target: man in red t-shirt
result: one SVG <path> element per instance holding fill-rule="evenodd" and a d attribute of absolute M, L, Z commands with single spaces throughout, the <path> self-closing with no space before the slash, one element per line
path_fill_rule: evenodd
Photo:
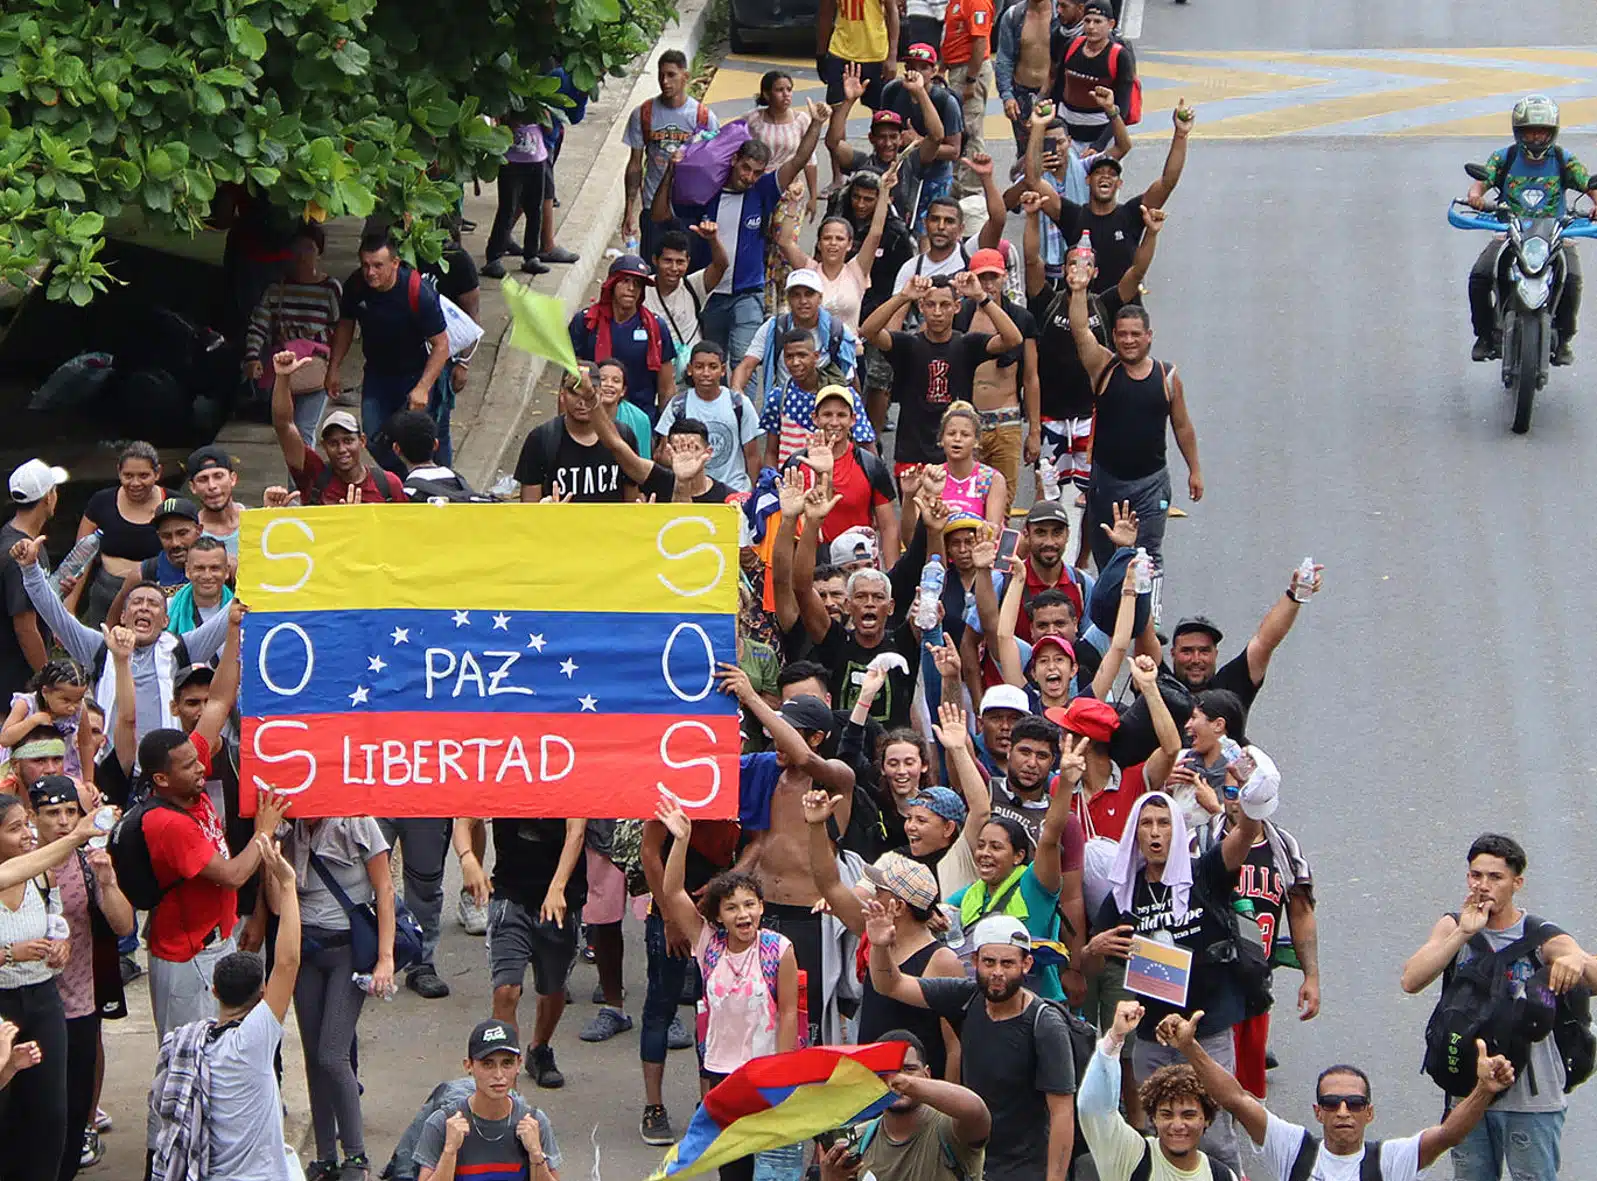
<path fill-rule="evenodd" d="M 896 508 L 896 493 L 891 475 L 882 459 L 851 441 L 855 418 L 854 399 L 844 386 L 827 385 L 818 392 L 814 414 L 817 430 L 808 449 L 789 458 L 788 467 L 801 465 L 811 473 L 806 482 L 810 484 L 822 476 L 830 474 L 832 495 L 842 498 L 823 520 L 818 540 L 828 544 L 853 527 L 873 528 L 880 543 L 879 552 L 890 566 L 899 553 L 899 523 Z"/>
<path fill-rule="evenodd" d="M 223 823 L 204 789 L 210 774 L 211 744 L 203 734 L 159 728 L 146 734 L 139 744 L 139 763 L 154 798 L 162 803 L 143 814 L 142 828 L 155 877 L 164 892 L 151 915 L 148 929 L 150 993 L 158 1039 L 177 1026 L 217 1016 L 212 977 L 217 961 L 235 949 L 236 889 L 256 873 L 262 858 L 262 844 L 276 829 L 288 807 L 288 798 L 263 792 L 254 821 L 259 838 L 236 858 L 230 857 Z"/>
<path fill-rule="evenodd" d="M 344 410 L 333 411 L 322 423 L 320 436 L 326 459 L 307 446 L 295 424 L 290 375 L 310 362 L 311 358 L 300 358 L 291 352 L 280 352 L 272 358 L 276 376 L 272 396 L 272 423 L 291 476 L 307 505 L 358 503 L 408 503 L 408 497 L 399 476 L 365 462 L 367 439 L 354 415 Z"/>

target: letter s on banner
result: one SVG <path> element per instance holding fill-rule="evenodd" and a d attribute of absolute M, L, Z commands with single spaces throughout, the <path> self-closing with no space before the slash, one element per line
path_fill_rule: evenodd
<path fill-rule="evenodd" d="M 264 722 L 255 729 L 253 744 L 253 753 L 262 763 L 273 764 L 302 759 L 309 765 L 304 778 L 296 787 L 282 787 L 267 783 L 257 775 L 253 776 L 253 783 L 257 789 L 274 791 L 283 795 L 295 795 L 303 792 L 314 782 L 317 772 L 317 760 L 310 751 L 300 748 L 279 754 L 270 754 L 262 749 L 262 739 L 268 732 L 279 728 L 304 731 L 311 729 L 307 723 L 294 720 L 278 719 Z"/>
<path fill-rule="evenodd" d="M 691 524 L 703 525 L 708 531 L 712 539 L 718 536 L 716 526 L 710 519 L 700 516 L 674 518 L 661 526 L 656 538 L 657 549 L 661 557 L 669 561 L 685 561 L 704 551 L 714 556 L 716 563 L 716 573 L 708 583 L 696 589 L 684 589 L 674 584 L 662 573 L 656 574 L 659 581 L 669 590 L 682 597 L 699 597 L 714 591 L 720 584 L 726 568 L 724 553 L 711 541 L 704 541 L 677 552 L 668 551 L 665 544 L 666 534 L 679 526 Z"/>
<path fill-rule="evenodd" d="M 315 535 L 307 523 L 299 518 L 286 517 L 272 520 L 263 527 L 260 539 L 261 555 L 269 561 L 291 561 L 297 559 L 304 563 L 304 568 L 297 581 L 284 585 L 261 582 L 259 587 L 264 591 L 287 594 L 300 590 L 309 581 L 314 569 L 314 562 L 310 554 L 302 551 L 274 552 L 267 547 L 271 533 L 280 526 L 292 526 L 301 531 L 310 542 L 315 542 Z"/>
<path fill-rule="evenodd" d="M 708 737 L 713 747 L 717 737 L 715 731 L 707 723 L 696 720 L 683 720 L 672 724 L 662 734 L 659 747 L 661 761 L 667 767 L 674 770 L 684 770 L 696 767 L 705 767 L 710 770 L 711 780 L 708 792 L 702 798 L 690 799 L 661 781 L 657 781 L 657 787 L 676 796 L 683 809 L 701 808 L 709 804 L 717 797 L 721 783 L 721 770 L 712 754 L 682 761 L 673 760 L 668 749 L 672 736 L 682 729 L 696 730 Z"/>

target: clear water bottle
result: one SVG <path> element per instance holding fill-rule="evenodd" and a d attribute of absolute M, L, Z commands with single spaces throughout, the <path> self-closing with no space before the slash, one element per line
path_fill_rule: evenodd
<path fill-rule="evenodd" d="M 1315 564 L 1312 556 L 1306 556 L 1303 560 L 1296 572 L 1296 584 L 1293 596 L 1294 600 L 1300 604 L 1308 602 L 1312 596 L 1315 573 Z"/>
<path fill-rule="evenodd" d="M 938 607 L 944 586 L 945 574 L 942 558 L 933 554 L 925 565 L 919 586 L 919 594 L 915 615 L 916 626 L 923 632 L 931 631 L 938 624 Z"/>
<path fill-rule="evenodd" d="M 1135 587 L 1137 595 L 1150 594 L 1153 589 L 1153 569 L 1151 559 L 1144 547 L 1138 547 L 1133 560 L 1133 564 L 1135 572 Z"/>
<path fill-rule="evenodd" d="M 352 980 L 356 987 L 368 995 L 377 996 L 386 1001 L 392 999 L 398 992 L 397 984 L 391 981 L 387 989 L 380 994 L 373 991 L 374 987 L 374 979 L 370 973 L 353 973 Z"/>
<path fill-rule="evenodd" d="M 97 529 L 77 541 L 61 563 L 60 567 L 49 576 L 49 581 L 53 589 L 59 591 L 62 578 L 78 579 L 99 553 L 102 539 L 101 531 Z"/>
<path fill-rule="evenodd" d="M 637 236 L 629 236 L 624 239 L 623 248 L 624 253 L 630 255 L 637 255 L 640 249 L 640 238 Z"/>
<path fill-rule="evenodd" d="M 94 825 L 97 835 L 88 839 L 88 847 L 92 849 L 102 849 L 107 847 L 110 833 L 114 827 L 116 820 L 116 810 L 108 805 L 97 810 L 94 816 Z"/>
<path fill-rule="evenodd" d="M 1060 494 L 1060 487 L 1057 469 L 1054 464 L 1046 457 L 1039 459 L 1039 471 L 1042 485 L 1043 499 L 1049 501 L 1058 501 Z"/>

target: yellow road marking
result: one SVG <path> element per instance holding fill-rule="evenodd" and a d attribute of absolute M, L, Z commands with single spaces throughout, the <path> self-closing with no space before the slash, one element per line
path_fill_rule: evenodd
<path fill-rule="evenodd" d="M 1489 115 L 1465 118 L 1409 128 L 1387 134 L 1410 136 L 1444 136 L 1477 137 L 1496 136 L 1507 142 L 1510 133 L 1508 113 L 1502 112 Z M 1562 122 L 1567 127 L 1579 127 L 1597 123 L 1597 98 L 1568 101 L 1560 104 Z"/>
<path fill-rule="evenodd" d="M 1419 54 L 1489 60 L 1508 60 L 1518 62 L 1534 62 L 1547 65 L 1571 66 L 1580 68 L 1597 69 L 1597 51 L 1586 51 L 1569 49 L 1504 48 L 1473 48 L 1469 49 L 1420 49 L 1405 51 Z"/>

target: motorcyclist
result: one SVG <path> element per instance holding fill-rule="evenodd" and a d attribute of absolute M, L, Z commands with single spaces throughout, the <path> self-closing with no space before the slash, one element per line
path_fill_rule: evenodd
<path fill-rule="evenodd" d="M 1574 155 L 1555 145 L 1561 119 L 1558 104 L 1546 95 L 1529 95 L 1515 104 L 1511 118 L 1515 143 L 1493 152 L 1485 165 L 1486 179 L 1472 184 L 1466 200 L 1476 210 L 1484 207 L 1486 189 L 1497 187 L 1501 205 L 1516 216 L 1559 217 L 1565 212 L 1564 190 L 1583 191 L 1597 200 L 1597 182 Z M 1502 252 L 1501 240 L 1494 238 L 1484 249 L 1471 270 L 1468 286 L 1472 323 L 1476 338 L 1471 357 L 1476 362 L 1488 361 L 1499 355 L 1497 324 L 1493 304 L 1498 263 Z M 1572 339 L 1575 334 L 1582 283 L 1580 265 L 1572 241 L 1561 242 L 1566 269 L 1563 291 L 1553 319 L 1558 344 L 1552 355 L 1553 365 L 1569 365 L 1573 360 Z"/>

